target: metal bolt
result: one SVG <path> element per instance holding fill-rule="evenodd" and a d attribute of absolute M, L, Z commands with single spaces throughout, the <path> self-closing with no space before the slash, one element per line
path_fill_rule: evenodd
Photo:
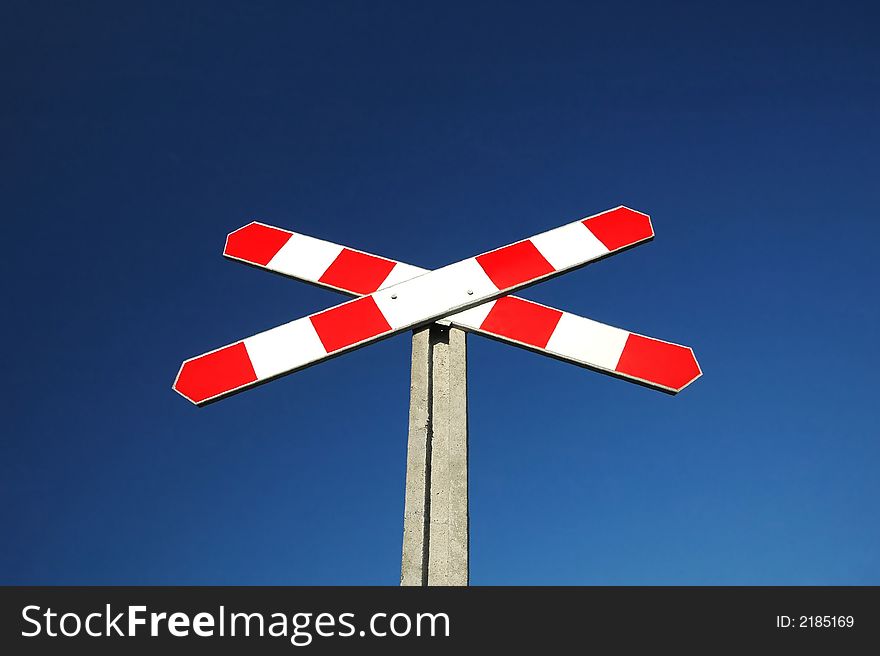
<path fill-rule="evenodd" d="M 390 298 L 393 299 L 397 299 L 397 295 L 396 293 L 392 293 Z"/>
<path fill-rule="evenodd" d="M 473 295 L 473 290 L 469 289 L 467 291 L 468 296 L 469 295 Z"/>

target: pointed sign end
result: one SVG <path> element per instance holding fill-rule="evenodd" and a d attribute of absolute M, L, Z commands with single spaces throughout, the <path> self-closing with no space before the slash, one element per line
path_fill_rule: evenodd
<path fill-rule="evenodd" d="M 256 381 L 257 378 L 243 341 L 185 361 L 184 360 L 173 385 L 173 389 L 194 404 L 201 405 Z"/>
<path fill-rule="evenodd" d="M 224 249 L 223 256 L 262 266 L 266 266 L 291 237 L 293 233 L 273 227 L 254 221 L 230 233 L 227 237 Z"/>
<path fill-rule="evenodd" d="M 650 216 L 624 206 L 620 206 L 614 209 L 586 219 L 583 222 L 596 238 L 611 252 L 649 240 L 655 236 Z"/>
<path fill-rule="evenodd" d="M 637 379 L 675 394 L 679 392 L 703 374 L 692 348 L 630 333 L 616 368 L 617 372 Z"/>

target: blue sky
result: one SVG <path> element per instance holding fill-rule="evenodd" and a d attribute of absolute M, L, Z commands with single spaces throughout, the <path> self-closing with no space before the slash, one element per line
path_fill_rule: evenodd
<path fill-rule="evenodd" d="M 427 267 L 442 265 L 623 203 L 652 215 L 655 241 L 528 290 L 526 297 L 624 328 L 693 346 L 706 375 L 675 398 L 475 336 L 469 339 L 471 578 L 473 584 L 880 584 L 880 433 L 877 420 L 878 150 L 880 95 L 878 11 L 873 3 L 139 3 L 12 3 L 0 9 L 3 259 L 2 437 L 0 441 L 0 583 L 33 584 L 397 584 L 400 566 L 409 372 L 409 336 L 401 335 L 199 410 L 170 390 L 181 360 L 339 302 L 342 296 L 223 260 L 225 234 L 254 219 Z"/>

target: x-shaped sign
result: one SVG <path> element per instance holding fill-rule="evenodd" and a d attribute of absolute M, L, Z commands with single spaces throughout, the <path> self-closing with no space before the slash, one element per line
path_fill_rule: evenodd
<path fill-rule="evenodd" d="M 427 270 L 255 222 L 233 232 L 226 238 L 225 257 L 359 297 L 354 300 L 293 321 L 183 362 L 172 388 L 195 404 L 203 405 L 334 356 L 422 325 L 439 321 L 669 393 L 677 393 L 702 374 L 691 348 L 623 330 L 507 294 L 653 239 L 654 233 L 649 216 L 622 206 L 433 271 Z"/>

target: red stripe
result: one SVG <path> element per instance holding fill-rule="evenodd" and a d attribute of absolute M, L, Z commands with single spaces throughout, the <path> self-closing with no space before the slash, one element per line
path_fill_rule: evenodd
<path fill-rule="evenodd" d="M 507 289 L 519 284 L 544 276 L 555 271 L 555 270 L 530 240 L 525 240 L 476 257 L 475 259 L 498 289 Z"/>
<path fill-rule="evenodd" d="M 482 330 L 526 344 L 538 347 L 545 348 L 562 315 L 561 311 L 509 296 L 498 299 L 481 325 Z"/>
<path fill-rule="evenodd" d="M 624 247 L 629 246 L 653 237 L 654 233 L 648 216 L 625 207 L 621 207 L 582 221 L 586 226 L 603 244 L 610 251 L 614 251 Z"/>
<path fill-rule="evenodd" d="M 661 385 L 678 391 L 699 376 L 701 371 L 691 349 L 683 346 L 668 343 L 630 333 L 616 368 L 617 372 Z"/>
<path fill-rule="evenodd" d="M 294 234 L 290 232 L 256 223 L 252 223 L 233 232 L 228 236 L 224 250 L 224 255 L 236 258 L 264 266 L 268 264 L 271 260 Z"/>
<path fill-rule="evenodd" d="M 376 291 L 388 276 L 396 263 L 383 258 L 350 250 L 345 247 L 320 278 L 319 282 L 354 293 L 365 295 Z"/>
<path fill-rule="evenodd" d="M 243 342 L 240 342 L 188 361 L 183 364 L 174 388 L 188 399 L 197 404 L 223 393 L 228 392 L 250 383 L 255 382 L 257 378 L 245 346 Z"/>
<path fill-rule="evenodd" d="M 372 297 L 364 297 L 311 316 L 310 319 L 325 349 L 329 353 L 372 337 L 388 332 L 391 328 Z"/>

